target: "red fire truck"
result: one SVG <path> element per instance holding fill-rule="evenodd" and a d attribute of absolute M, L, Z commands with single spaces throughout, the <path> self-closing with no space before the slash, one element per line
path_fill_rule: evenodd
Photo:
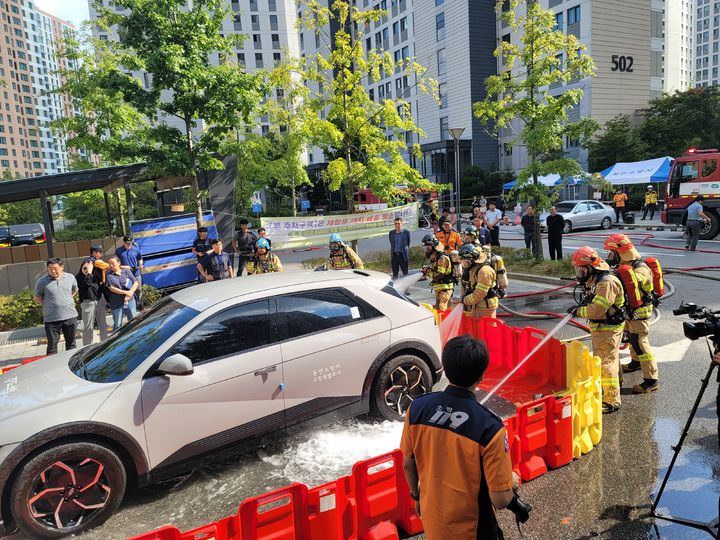
<path fill-rule="evenodd" d="M 670 224 L 684 224 L 687 217 L 687 208 L 694 200 L 696 196 L 703 195 L 705 199 L 703 203 L 704 213 L 710 218 L 709 222 L 703 222 L 700 238 L 706 240 L 714 238 L 720 231 L 720 151 L 716 149 L 701 150 L 697 149 L 689 149 L 684 156 L 676 158 L 673 162 L 666 189 L 665 202 L 661 215 L 662 222 Z"/>

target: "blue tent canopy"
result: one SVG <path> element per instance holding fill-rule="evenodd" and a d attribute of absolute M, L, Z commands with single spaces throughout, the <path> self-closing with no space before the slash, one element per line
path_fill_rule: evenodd
<path fill-rule="evenodd" d="M 672 158 L 666 156 L 649 160 L 627 163 L 617 163 L 601 172 L 601 175 L 609 182 L 614 185 L 646 184 L 657 182 L 666 182 L 670 173 L 671 163 Z"/>

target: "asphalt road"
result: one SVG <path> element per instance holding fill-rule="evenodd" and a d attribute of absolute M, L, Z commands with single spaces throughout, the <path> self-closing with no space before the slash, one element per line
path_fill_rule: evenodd
<path fill-rule="evenodd" d="M 641 380 L 641 373 L 626 374 L 620 411 L 604 418 L 602 441 L 593 451 L 568 465 L 521 486 L 521 494 L 534 508 L 530 521 L 521 529 L 526 539 L 569 539 L 602 538 L 645 539 L 658 538 L 681 539 L 710 538 L 707 533 L 648 517 L 650 505 L 672 456 L 671 445 L 676 444 L 710 362 L 705 340 L 691 341 L 684 339 L 681 321 L 687 317 L 673 317 L 671 312 L 683 299 L 720 310 L 720 289 L 716 282 L 677 274 L 667 279 L 676 287 L 675 295 L 660 307 L 661 319 L 652 327 L 651 342 L 658 356 L 661 388 L 657 393 L 645 396 L 632 396 L 630 387 Z M 353 462 L 396 448 L 402 431 L 399 423 L 348 420 L 287 437 L 251 453 L 202 468 L 172 482 L 129 492 L 119 512 L 101 528 L 87 533 L 84 538 L 121 538 L 172 523 L 185 531 L 236 512 L 242 499 L 297 481 L 314 486 L 348 473 Z M 717 516 L 720 476 L 715 397 L 719 384 L 713 379 L 697 413 L 659 509 L 692 520 L 709 521 Z M 720 264 L 718 254 L 681 252 L 641 246 L 640 253 L 659 257 L 665 266 L 690 267 Z M 570 236 L 565 241 L 566 252 L 586 244 L 602 249 L 602 237 Z M 665 246 L 684 247 L 680 232 L 654 232 L 655 240 Z M 507 538 L 520 538 L 509 513 L 503 510 L 499 515 Z M 514 226 L 502 231 L 503 244 L 522 245 L 520 229 Z M 545 300 L 542 309 L 564 311 L 571 299 L 561 297 Z M 360 242 L 361 252 L 387 248 L 386 237 Z M 550 329 L 552 322 L 509 319 L 508 324 Z M 413 298 L 420 301 L 430 296 L 422 282 L 412 289 Z M 287 254 L 283 261 L 299 260 L 318 255 L 305 253 Z M 565 328 L 558 337 L 580 336 L 579 330 Z M 699 248 L 720 249 L 719 242 L 701 242 Z M 413 243 L 418 242 L 425 231 L 413 232 Z"/>

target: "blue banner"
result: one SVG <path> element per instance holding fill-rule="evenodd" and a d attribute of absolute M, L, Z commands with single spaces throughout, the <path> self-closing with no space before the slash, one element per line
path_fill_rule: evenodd
<path fill-rule="evenodd" d="M 197 236 L 196 220 L 194 214 L 187 214 L 175 216 L 131 222 L 130 230 L 144 258 L 152 255 L 176 251 L 184 249 L 190 249 Z M 214 214 L 210 211 L 203 214 L 203 225 L 208 228 L 208 238 L 217 238 Z"/>
<path fill-rule="evenodd" d="M 147 257 L 144 258 L 143 283 L 156 288 L 167 288 L 190 283 L 196 282 L 198 277 L 197 264 L 197 258 L 191 253 L 182 253 L 178 254 L 165 256 Z"/>

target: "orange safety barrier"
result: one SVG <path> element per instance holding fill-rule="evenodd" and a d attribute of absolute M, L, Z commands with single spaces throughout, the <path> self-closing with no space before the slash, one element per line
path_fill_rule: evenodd
<path fill-rule="evenodd" d="M 309 530 L 307 511 L 307 503 L 308 487 L 302 484 L 294 483 L 289 486 L 255 497 L 244 500 L 241 504 L 238 513 L 240 524 L 240 538 L 250 539 L 261 538 L 271 538 L 275 540 L 287 540 L 308 538 Z"/>

